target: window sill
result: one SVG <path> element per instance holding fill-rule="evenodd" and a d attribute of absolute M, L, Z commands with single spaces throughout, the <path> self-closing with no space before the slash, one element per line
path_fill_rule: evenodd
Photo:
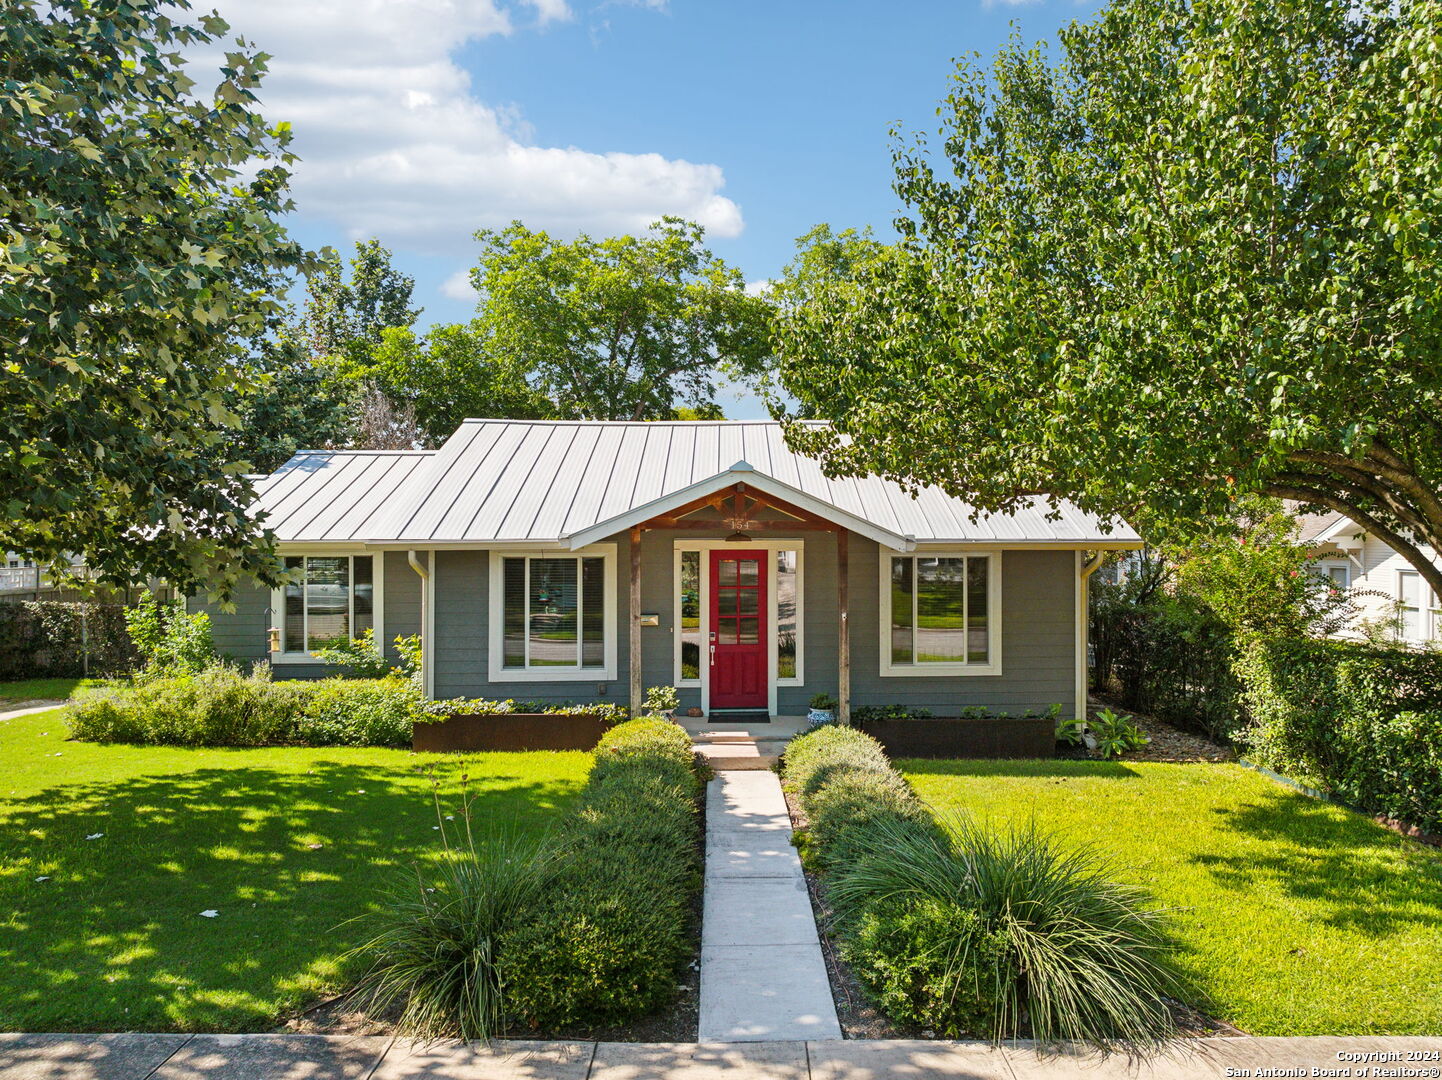
<path fill-rule="evenodd" d="M 558 668 L 499 668 L 489 674 L 488 681 L 493 683 L 514 682 L 616 682 L 615 668 L 556 669 Z"/>
<path fill-rule="evenodd" d="M 925 665 L 883 665 L 879 673 L 881 677 L 923 677 L 994 676 L 1002 674 L 1001 664 L 980 665 L 942 664 L 927 664 Z"/>

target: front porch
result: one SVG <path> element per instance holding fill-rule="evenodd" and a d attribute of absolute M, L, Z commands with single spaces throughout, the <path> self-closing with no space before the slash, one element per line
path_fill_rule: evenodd
<path fill-rule="evenodd" d="M 748 722 L 730 723 L 706 717 L 677 716 L 677 721 L 690 735 L 697 752 L 703 755 L 716 771 L 769 769 L 776 763 L 789 740 L 809 729 L 809 723 L 804 715 L 775 716 L 767 723 Z"/>

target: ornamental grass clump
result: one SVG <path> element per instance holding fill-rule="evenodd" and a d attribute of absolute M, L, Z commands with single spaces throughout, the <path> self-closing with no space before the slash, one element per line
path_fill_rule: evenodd
<path fill-rule="evenodd" d="M 465 843 L 450 849 L 436 876 L 420 874 L 398 886 L 379 911 L 367 917 L 377 931 L 354 952 L 371 963 L 357 988 L 358 998 L 377 1012 L 399 1003 L 398 1027 L 404 1032 L 422 1038 L 456 1037 L 482 1041 L 505 1031 L 511 982 L 506 962 L 505 937 L 532 918 L 561 865 L 557 846 L 550 838 L 520 837 L 471 838 L 468 813 Z"/>
<path fill-rule="evenodd" d="M 1170 962 L 1165 918 L 1142 890 L 1109 881 L 1105 867 L 1084 849 L 1066 849 L 1029 827 L 995 831 L 958 818 L 937 832 L 904 827 L 894 819 L 880 818 L 851 840 L 856 861 L 832 871 L 829 894 L 843 926 L 843 953 L 895 1018 L 949 1035 L 980 1034 L 997 1040 L 1027 1036 L 1046 1042 L 1070 1040 L 1149 1047 L 1176 1033 L 1169 1002 L 1182 988 Z"/>

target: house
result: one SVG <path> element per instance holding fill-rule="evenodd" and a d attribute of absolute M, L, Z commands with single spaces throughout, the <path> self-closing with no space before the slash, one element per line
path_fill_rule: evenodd
<path fill-rule="evenodd" d="M 423 680 L 429 696 L 566 701 L 613 699 L 638 705 L 644 686 L 676 685 L 683 707 L 698 706 L 713 718 L 803 713 L 814 693 L 836 694 L 844 717 L 857 705 L 906 704 L 952 714 L 965 705 L 1015 713 L 1060 704 L 1070 716 L 1085 699 L 1086 581 L 1103 550 L 1137 548 L 1142 542 L 1128 526 L 1039 500 L 1011 515 L 978 515 L 965 503 L 931 487 L 913 495 L 882 478 L 830 479 L 816 461 L 789 451 L 777 423 L 741 421 L 654 423 L 470 420 L 435 451 L 304 451 L 259 483 L 258 506 L 296 583 L 240 593 L 233 613 L 212 612 L 216 647 L 239 659 L 270 660 L 277 674 L 304 677 L 323 673 L 311 653 L 330 639 L 374 627 L 378 641 L 418 633 L 424 640 Z"/>
<path fill-rule="evenodd" d="M 1317 514 L 1297 514 L 1299 540 L 1317 561 L 1317 570 L 1329 577 L 1341 588 L 1352 590 L 1363 620 L 1380 621 L 1398 618 L 1398 638 L 1413 645 L 1442 639 L 1442 603 L 1415 568 L 1393 548 L 1338 512 Z M 1437 562 L 1437 555 L 1425 547 L 1424 551 Z"/>

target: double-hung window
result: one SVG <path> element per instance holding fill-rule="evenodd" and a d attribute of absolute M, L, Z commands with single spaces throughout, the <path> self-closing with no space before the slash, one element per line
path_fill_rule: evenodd
<path fill-rule="evenodd" d="M 967 675 L 1000 673 L 999 555 L 952 552 L 883 554 L 881 570 L 881 674 L 887 676 Z"/>
<path fill-rule="evenodd" d="M 491 681 L 534 679 L 608 680 L 615 678 L 615 612 L 612 553 L 492 553 L 491 646 Z"/>
<path fill-rule="evenodd" d="M 1399 611 L 1401 619 L 1400 636 L 1408 641 L 1423 641 L 1442 637 L 1442 606 L 1437 595 L 1427 586 L 1420 573 L 1413 571 L 1398 571 L 1398 591 Z"/>
<path fill-rule="evenodd" d="M 290 555 L 283 558 L 289 581 L 277 592 L 281 635 L 281 657 L 307 658 L 313 653 L 337 641 L 357 637 L 376 626 L 376 586 L 373 555 Z"/>

